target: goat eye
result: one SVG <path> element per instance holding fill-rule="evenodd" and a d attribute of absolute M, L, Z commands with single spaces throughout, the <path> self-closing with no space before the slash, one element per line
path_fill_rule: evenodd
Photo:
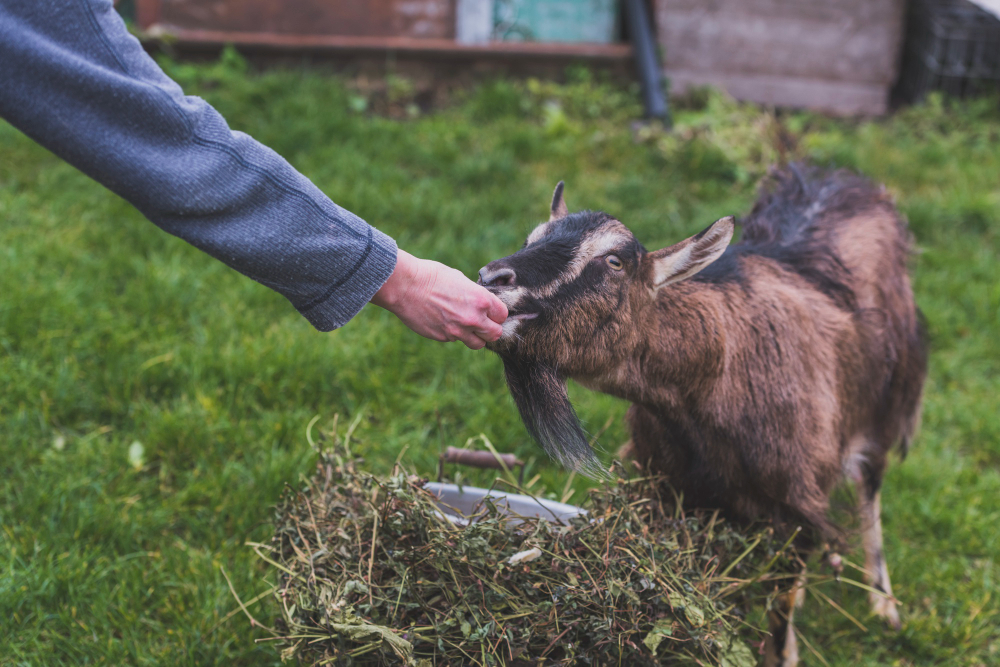
<path fill-rule="evenodd" d="M 622 262 L 617 256 L 613 255 L 607 255 L 606 260 L 607 264 L 612 268 L 617 271 L 622 270 L 623 266 Z"/>

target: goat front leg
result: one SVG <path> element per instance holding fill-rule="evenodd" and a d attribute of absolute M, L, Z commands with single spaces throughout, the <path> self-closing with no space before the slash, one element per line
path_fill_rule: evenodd
<path fill-rule="evenodd" d="M 885 619 L 888 624 L 897 631 L 901 628 L 901 623 L 892 589 L 884 553 L 881 520 L 880 494 L 878 490 L 869 492 L 862 490 L 861 513 L 863 539 L 866 561 L 866 573 L 869 584 L 876 590 L 869 593 L 869 597 L 874 613 Z"/>
<path fill-rule="evenodd" d="M 635 452 L 635 446 L 632 439 L 629 439 L 626 443 L 620 446 L 616 454 L 617 458 L 624 462 L 627 461 L 632 461 L 637 465 L 642 466 L 639 462 L 635 460 L 636 453 Z"/>
<path fill-rule="evenodd" d="M 765 650 L 764 667 L 795 667 L 798 663 L 797 639 L 794 628 L 794 611 L 803 604 L 805 592 L 805 570 L 796 580 L 791 589 L 778 595 L 768 612 L 769 628 L 769 634 L 765 639 Z"/>

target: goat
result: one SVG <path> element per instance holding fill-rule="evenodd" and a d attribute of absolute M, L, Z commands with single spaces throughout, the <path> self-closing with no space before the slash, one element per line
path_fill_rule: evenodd
<path fill-rule="evenodd" d="M 479 282 L 503 300 L 510 312 L 500 339 L 489 347 L 501 357 L 511 394 L 528 430 L 559 463 L 593 476 L 607 476 L 590 447 L 566 394 L 566 379 L 631 402 L 626 418 L 631 438 L 621 451 L 668 480 L 690 506 L 716 508 L 738 521 L 765 519 L 782 528 L 803 527 L 803 549 L 840 535 L 828 514 L 832 489 L 845 477 L 857 486 L 873 611 L 897 629 L 900 623 L 883 554 L 879 494 L 889 451 L 897 443 L 904 458 L 918 423 L 927 357 L 923 318 L 915 304 L 907 269 L 912 239 L 885 190 L 856 175 L 793 165 L 773 173 L 743 226 L 742 241 L 729 246 L 736 224 L 732 217 L 723 218 L 696 235 L 664 249 L 648 252 L 622 223 L 603 212 L 568 213 L 560 181 L 553 196 L 550 219 L 533 229 L 522 249 L 481 269 Z M 798 653 L 790 619 L 801 587 L 782 594 L 771 612 L 765 664 L 795 665 Z"/>

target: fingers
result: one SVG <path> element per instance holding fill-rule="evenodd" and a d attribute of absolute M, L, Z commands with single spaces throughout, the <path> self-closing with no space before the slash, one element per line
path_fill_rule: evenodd
<path fill-rule="evenodd" d="M 496 296 L 479 286 L 475 284 L 475 296 L 469 304 L 474 311 L 467 314 L 467 319 L 462 323 L 461 330 L 457 332 L 455 338 L 462 341 L 469 348 L 475 350 L 481 349 L 488 343 L 498 340 L 504 332 L 501 325 L 507 316 L 507 308 Z M 467 281 L 463 275 L 462 280 Z"/>
<path fill-rule="evenodd" d="M 489 297 L 487 302 L 486 313 L 490 320 L 498 324 L 502 324 L 506 319 L 508 315 L 508 310 L 505 304 L 497 297 L 486 290 L 485 290 Z"/>
<path fill-rule="evenodd" d="M 464 327 L 453 339 L 461 340 L 465 345 L 471 349 L 476 350 L 482 349 L 487 343 L 495 341 L 499 339 L 503 332 L 502 326 L 489 319 L 485 319 L 476 326 Z"/>
<path fill-rule="evenodd" d="M 502 336 L 503 330 L 502 326 L 491 319 L 485 319 L 479 326 L 474 329 L 474 333 L 478 336 L 482 338 L 487 342 L 492 342 L 497 340 Z"/>
<path fill-rule="evenodd" d="M 469 334 L 461 339 L 464 344 L 470 349 L 475 350 L 479 350 L 485 347 L 486 343 L 483 339 L 473 334 Z"/>
<path fill-rule="evenodd" d="M 460 341 L 471 349 L 476 350 L 482 349 L 486 345 L 487 341 L 478 335 L 477 336 L 476 330 L 471 327 L 453 327 L 445 336 L 445 341 Z"/>

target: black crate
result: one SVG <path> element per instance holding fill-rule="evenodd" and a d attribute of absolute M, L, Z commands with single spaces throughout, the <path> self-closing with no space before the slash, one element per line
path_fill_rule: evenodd
<path fill-rule="evenodd" d="M 925 97 L 928 92 L 936 90 L 961 97 L 1000 89 L 1000 19 L 966 0 L 914 0 L 910 3 L 907 31 L 901 72 L 896 90 L 899 100 L 914 102 Z"/>

